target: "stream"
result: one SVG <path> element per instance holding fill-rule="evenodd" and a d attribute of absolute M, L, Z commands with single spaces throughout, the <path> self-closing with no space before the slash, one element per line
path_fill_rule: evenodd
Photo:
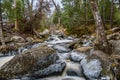
<path fill-rule="evenodd" d="M 61 60 L 63 60 L 67 59 L 70 55 L 69 54 L 72 50 L 68 48 L 68 45 L 74 41 L 76 41 L 78 40 L 71 37 L 61 38 L 57 35 L 53 35 L 49 37 L 48 40 L 47 40 L 42 43 L 38 43 L 31 45 L 27 45 L 23 47 L 21 47 L 16 51 L 11 51 L 7 53 L 9 55 L 1 57 L 0 58 L 0 67 L 10 60 L 17 54 L 23 53 L 23 52 L 33 48 L 35 48 L 39 46 L 46 45 L 50 47 L 51 47 L 56 50 Z M 85 80 L 79 77 L 82 76 L 83 76 L 79 67 L 80 67 L 78 63 L 74 63 L 70 61 L 66 61 L 67 66 L 62 75 L 62 77 L 58 76 L 51 77 L 43 79 L 40 80 L 75 80 L 73 79 L 78 80 Z M 70 76 L 75 76 L 73 77 L 68 77 Z"/>
<path fill-rule="evenodd" d="M 7 53 L 10 55 L 5 56 L 1 56 L 0 59 L 0 67 L 10 60 L 17 54 L 23 53 L 25 51 L 29 50 L 33 48 L 36 48 L 43 45 L 46 45 L 56 50 L 57 53 L 60 59 L 61 60 L 65 62 L 66 64 L 66 66 L 61 76 L 59 75 L 58 77 L 57 75 L 55 76 L 48 77 L 40 79 L 36 79 L 39 80 L 87 80 L 85 76 L 84 75 L 83 69 L 79 61 L 86 57 L 86 55 L 84 54 L 77 55 L 77 52 L 73 50 L 68 47 L 70 43 L 71 44 L 73 42 L 78 41 L 78 39 L 73 39 L 75 38 L 69 37 L 64 38 L 57 36 L 59 35 L 51 35 L 47 40 L 42 43 L 36 43 L 32 45 L 28 45 L 21 47 L 16 51 L 11 51 Z M 28 78 L 24 77 L 26 78 L 18 79 L 11 79 L 14 80 L 33 80 L 35 79 L 31 79 L 27 77 Z M 89 46 L 90 42 L 87 42 L 87 41 L 82 45 L 85 46 Z M 106 79 L 99 79 L 102 80 L 110 80 L 108 79 L 104 78 Z M 73 59 L 71 60 L 70 61 L 70 56 Z"/>

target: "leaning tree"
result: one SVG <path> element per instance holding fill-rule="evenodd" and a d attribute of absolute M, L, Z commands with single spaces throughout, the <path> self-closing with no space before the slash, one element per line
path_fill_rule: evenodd
<path fill-rule="evenodd" d="M 98 0 L 90 0 L 91 7 L 94 18 L 97 28 L 97 40 L 96 45 L 97 49 L 104 51 L 104 52 L 109 54 L 112 53 L 112 50 L 108 42 L 105 34 L 104 25 L 101 18 L 98 6 L 97 1 Z"/>

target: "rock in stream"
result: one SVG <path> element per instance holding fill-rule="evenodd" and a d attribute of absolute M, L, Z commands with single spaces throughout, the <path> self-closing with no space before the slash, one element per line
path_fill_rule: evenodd
<path fill-rule="evenodd" d="M 45 68 L 49 68 L 48 67 L 56 62 L 56 60 L 60 59 L 59 58 L 55 51 L 54 49 L 53 51 L 53 49 L 46 46 L 40 46 L 40 47 L 29 50 L 24 52 L 24 53 L 16 55 L 13 59 L 8 62 L 1 67 L 0 68 L 0 79 L 8 79 L 20 77 L 27 74 L 27 75 L 31 75 L 30 74 L 40 70 L 44 70 Z"/>

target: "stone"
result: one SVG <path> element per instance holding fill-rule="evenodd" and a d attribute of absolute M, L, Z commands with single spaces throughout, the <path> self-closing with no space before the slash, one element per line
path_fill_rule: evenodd
<path fill-rule="evenodd" d="M 27 37 L 26 40 L 26 41 L 30 43 L 34 41 L 35 40 L 31 37 Z"/>
<path fill-rule="evenodd" d="M 103 62 L 104 62 L 105 66 L 107 66 L 107 63 L 109 66 L 110 62 L 110 59 L 107 57 L 110 55 L 108 55 L 103 52 L 99 50 L 94 50 L 96 51 L 92 51 L 89 57 L 89 58 L 94 59 L 98 59 L 102 61 Z M 103 64 L 103 63 L 102 63 L 102 64 Z"/>
<path fill-rule="evenodd" d="M 120 38 L 120 32 L 117 32 L 109 35 L 107 35 L 107 39 L 110 40 L 119 40 Z"/>
<path fill-rule="evenodd" d="M 114 32 L 116 32 L 120 31 L 120 27 L 117 27 L 110 29 Z"/>
<path fill-rule="evenodd" d="M 78 51 L 84 53 L 88 53 L 86 52 L 90 53 L 90 50 L 94 48 L 89 46 L 88 46 L 86 47 L 80 47 L 76 49 Z"/>
<path fill-rule="evenodd" d="M 61 75 L 63 71 L 66 66 L 66 63 L 65 62 L 61 60 L 57 60 L 56 62 L 48 67 L 43 69 L 44 70 L 39 70 L 32 74 L 30 75 L 33 77 L 37 78 L 44 77 L 48 77 L 50 75 L 55 75 L 53 74 L 57 75 Z"/>
<path fill-rule="evenodd" d="M 15 42 L 25 42 L 25 39 L 20 36 L 13 36 L 13 38 L 12 36 L 10 40 L 14 41 Z"/>
<path fill-rule="evenodd" d="M 81 53 L 77 51 L 72 51 L 70 56 L 71 60 L 76 61 L 74 62 L 79 62 L 83 59 L 87 57 L 88 56 L 84 53 Z"/>
<path fill-rule="evenodd" d="M 36 71 L 42 70 L 48 67 L 52 64 L 56 62 L 56 60 L 60 59 L 59 58 L 55 51 L 54 49 L 53 51 L 53 49 L 46 46 L 40 46 L 40 47 L 25 51 L 24 53 L 16 55 L 15 57 L 1 67 L 0 68 L 0 78 L 3 79 L 9 79 L 23 76 L 24 75 L 28 74 L 28 75 Z"/>
<path fill-rule="evenodd" d="M 6 43 L 9 43 L 13 41 L 9 38 L 11 37 L 5 37 L 4 39 Z"/>
<path fill-rule="evenodd" d="M 92 51 L 88 56 L 81 61 L 81 63 L 80 63 L 83 69 L 84 74 L 86 77 L 87 78 L 90 80 L 100 80 L 98 79 L 102 80 L 101 79 L 106 77 L 106 76 L 110 77 L 110 80 L 115 80 L 112 78 L 114 74 L 113 75 L 114 67 L 112 67 L 112 64 L 114 64 L 114 59 L 109 57 L 111 56 L 109 55 L 108 55 L 101 51 L 97 50 L 96 51 Z"/>
<path fill-rule="evenodd" d="M 42 36 L 44 36 L 49 35 L 50 31 L 47 29 L 46 29 L 41 33 L 39 34 Z"/>
<path fill-rule="evenodd" d="M 81 65 L 83 69 L 84 73 L 85 76 L 90 80 L 98 79 L 100 76 L 102 69 L 101 62 L 97 59 L 92 59 L 88 61 L 86 58 L 81 61 Z"/>

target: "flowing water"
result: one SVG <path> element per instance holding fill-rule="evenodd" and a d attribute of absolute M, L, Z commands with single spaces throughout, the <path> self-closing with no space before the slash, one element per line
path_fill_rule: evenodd
<path fill-rule="evenodd" d="M 50 47 L 51 47 L 56 50 L 60 58 L 60 59 L 65 60 L 65 61 L 66 63 L 66 67 L 62 75 L 60 76 L 55 76 L 42 79 L 39 80 L 84 80 L 86 79 L 80 77 L 84 77 L 83 76 L 82 72 L 81 74 L 82 70 L 80 64 L 78 63 L 73 62 L 69 61 L 66 60 L 70 55 L 69 54 L 72 50 L 67 47 L 67 45 L 74 41 L 78 40 L 71 37 L 63 38 L 59 38 L 59 36 L 57 35 L 53 35 L 49 37 L 48 40 L 47 40 L 42 43 L 38 43 L 31 45 L 27 45 L 23 47 L 21 47 L 16 51 L 12 51 L 7 53 L 10 54 L 19 54 L 30 49 L 35 48 L 42 45 L 46 45 Z M 15 55 L 10 56 L 0 57 L 0 67 L 13 58 Z"/>

